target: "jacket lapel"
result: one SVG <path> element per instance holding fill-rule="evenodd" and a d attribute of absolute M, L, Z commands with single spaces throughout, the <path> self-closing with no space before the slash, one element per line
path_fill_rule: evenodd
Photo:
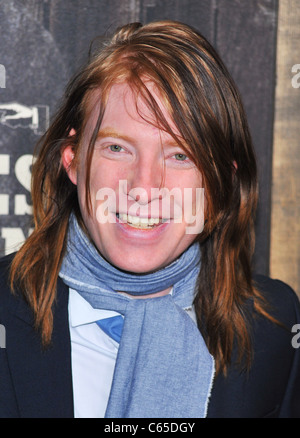
<path fill-rule="evenodd" d="M 17 300 L 17 304 L 12 312 L 7 329 L 7 356 L 19 410 L 20 417 L 30 418 L 64 418 L 73 417 L 73 397 L 71 363 L 71 348 L 68 318 L 68 287 L 59 279 L 58 284 L 57 297 L 54 308 L 54 327 L 51 346 L 44 348 L 41 344 L 40 336 L 33 327 L 33 316 L 23 300 Z"/>

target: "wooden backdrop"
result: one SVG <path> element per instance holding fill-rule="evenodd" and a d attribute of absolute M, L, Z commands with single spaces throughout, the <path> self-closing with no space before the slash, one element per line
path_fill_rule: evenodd
<path fill-rule="evenodd" d="M 11 252 L 30 231 L 30 198 L 29 194 L 30 158 L 34 144 L 47 125 L 56 107 L 67 80 L 86 57 L 90 42 L 96 36 L 103 35 L 120 25 L 130 21 L 148 22 L 159 19 L 177 19 L 192 25 L 205 35 L 220 53 L 240 88 L 248 116 L 258 160 L 260 183 L 260 199 L 256 225 L 257 239 L 254 262 L 256 271 L 269 274 L 270 261 L 272 162 L 276 65 L 278 6 L 277 0 L 65 0 L 13 0 L 0 3 L 0 26 L 1 32 L 0 63 L 6 68 L 6 88 L 0 88 L 0 252 Z M 16 119 L 5 119 L 5 115 L 18 113 Z M 14 102 L 14 106 L 7 109 L 7 104 Z M 23 107 L 16 107 L 16 102 Z M 275 268 L 274 275 L 278 276 Z"/>
<path fill-rule="evenodd" d="M 277 42 L 277 84 L 276 89 L 274 135 L 273 160 L 272 187 L 271 241 L 270 274 L 287 282 L 300 294 L 300 0 L 280 0 L 279 5 L 278 35 Z"/>

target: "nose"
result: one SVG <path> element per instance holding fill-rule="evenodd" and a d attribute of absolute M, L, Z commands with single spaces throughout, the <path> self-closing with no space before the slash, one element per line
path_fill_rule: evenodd
<path fill-rule="evenodd" d="M 161 191 L 164 181 L 164 169 L 163 160 L 157 160 L 148 155 L 140 158 L 139 159 L 128 173 L 127 186 L 128 194 L 128 199 L 137 202 L 141 205 L 145 205 L 151 202 L 158 197 L 161 196 Z M 158 193 L 160 190 L 160 196 Z"/>

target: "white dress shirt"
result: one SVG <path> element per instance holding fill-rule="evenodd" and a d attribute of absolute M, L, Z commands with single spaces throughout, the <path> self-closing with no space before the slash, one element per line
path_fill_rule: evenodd
<path fill-rule="evenodd" d="M 95 321 L 113 316 L 118 315 L 116 312 L 98 309 L 94 309 L 85 299 L 74 290 L 70 288 L 69 301 L 69 321 L 71 341 L 72 369 L 74 408 L 74 412 L 75 418 L 104 418 L 110 391 L 118 348 L 119 344 L 102 331 Z"/>

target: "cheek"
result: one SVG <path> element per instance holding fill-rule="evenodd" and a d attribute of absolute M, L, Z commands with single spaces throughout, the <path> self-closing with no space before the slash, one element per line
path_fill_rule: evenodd
<path fill-rule="evenodd" d="M 106 223 L 108 219 L 108 212 L 112 211 L 116 211 L 116 208 L 119 191 L 119 181 L 125 178 L 123 175 L 115 166 L 111 166 L 110 164 L 104 161 L 96 163 L 97 162 L 92 163 L 90 177 L 90 182 L 89 186 L 92 216 L 97 219 L 99 223 Z M 85 183 L 82 184 L 81 199 L 81 207 L 85 207 Z"/>
<path fill-rule="evenodd" d="M 80 206 L 83 207 L 85 203 L 86 188 L 86 184 L 85 179 L 86 181 L 86 176 L 84 170 L 79 166 L 78 165 L 77 172 L 77 192 Z"/>
<path fill-rule="evenodd" d="M 184 220 L 186 227 L 186 234 L 195 236 L 203 231 L 204 225 L 205 203 L 205 192 L 202 186 L 202 179 L 197 172 L 197 178 L 191 178 L 188 182 L 187 180 L 185 186 L 183 189 L 183 200 L 184 198 L 183 207 Z"/>
<path fill-rule="evenodd" d="M 118 176 L 115 171 L 108 169 L 110 168 L 105 168 L 105 166 L 93 166 L 95 167 L 91 169 L 90 180 L 90 189 L 91 193 L 97 193 L 98 190 L 107 188 L 115 190 L 118 184 Z"/>

